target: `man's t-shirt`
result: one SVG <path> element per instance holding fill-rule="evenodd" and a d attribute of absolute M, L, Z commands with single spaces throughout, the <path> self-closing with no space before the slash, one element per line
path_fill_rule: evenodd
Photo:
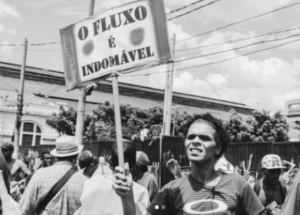
<path fill-rule="evenodd" d="M 143 176 L 139 181 L 136 182 L 146 188 L 148 190 L 150 201 L 152 201 L 158 192 L 158 186 L 157 181 L 154 175 L 155 174 L 153 174 L 149 172 L 145 172 Z"/>
<path fill-rule="evenodd" d="M 299 171 L 294 178 L 290 187 L 289 188 L 285 201 L 281 209 L 281 211 L 280 215 L 299 215 L 300 213 L 300 171 Z"/>
<path fill-rule="evenodd" d="M 230 174 L 222 173 L 222 177 L 219 183 L 214 187 L 210 187 L 199 182 L 190 174 L 188 176 L 172 181 L 163 187 L 147 209 L 148 212 L 152 215 L 192 215 L 196 214 L 217 215 L 252 215 L 265 214 L 265 210 L 254 192 L 242 177 L 236 174 Z"/>

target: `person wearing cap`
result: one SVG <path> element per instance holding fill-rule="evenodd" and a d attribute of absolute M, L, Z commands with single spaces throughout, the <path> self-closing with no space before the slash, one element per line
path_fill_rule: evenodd
<path fill-rule="evenodd" d="M 264 175 L 262 179 L 257 180 L 254 186 L 254 190 L 262 204 L 270 211 L 279 209 L 284 202 L 287 191 L 287 187 L 282 183 L 279 180 L 280 175 L 281 171 L 284 167 L 282 164 L 281 159 L 278 155 L 270 154 L 263 157 L 261 165 L 261 169 Z"/>
<path fill-rule="evenodd" d="M 92 177 L 92 176 L 97 169 L 99 164 L 99 162 L 97 158 L 91 151 L 87 150 L 86 150 L 82 152 L 79 157 L 78 162 L 80 169 L 83 169 L 83 174 L 87 177 L 89 178 Z"/>
<path fill-rule="evenodd" d="M 136 154 L 136 163 L 135 168 L 131 171 L 133 178 L 136 182 L 144 187 L 148 190 L 150 202 L 152 201 L 158 192 L 158 187 L 157 180 L 153 173 L 148 172 L 149 159 L 147 155 L 143 152 L 141 151 L 137 151 Z"/>
<path fill-rule="evenodd" d="M 75 136 L 61 136 L 56 141 L 56 148 L 51 151 L 50 154 L 57 159 L 57 162 L 52 166 L 37 170 L 31 179 L 20 201 L 20 206 L 22 213 L 26 215 L 37 214 L 73 215 L 81 205 L 80 202 L 80 197 L 82 193 L 84 183 L 87 177 L 77 171 L 68 179 L 66 183 L 50 201 L 41 212 L 39 208 L 43 200 L 47 195 L 53 186 L 70 171 L 75 165 L 77 161 L 78 155 L 82 150 L 83 146 L 79 146 L 76 142 Z"/>
<path fill-rule="evenodd" d="M 20 160 L 16 159 L 15 160 L 12 156 L 14 151 L 14 147 L 13 143 L 9 142 L 6 142 L 1 145 L 1 150 L 4 156 L 8 167 L 11 175 L 10 176 L 11 181 L 19 181 L 20 179 L 19 175 L 20 175 L 21 172 L 23 172 L 25 176 L 29 176 L 31 173 L 31 172 L 27 167 L 25 163 Z"/>

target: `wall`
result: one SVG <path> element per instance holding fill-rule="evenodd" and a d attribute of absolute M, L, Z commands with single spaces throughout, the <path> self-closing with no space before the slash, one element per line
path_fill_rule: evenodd
<path fill-rule="evenodd" d="M 40 127 L 42 131 L 42 135 L 41 144 L 49 144 L 53 143 L 58 136 L 57 132 L 46 124 L 46 119 L 50 117 L 52 114 L 58 110 L 58 106 L 55 106 L 47 104 L 25 104 L 23 110 L 22 122 L 31 122 L 36 124 Z M 10 95 L 6 101 L 4 101 L 4 97 L 0 98 L 0 132 L 2 136 L 1 138 L 2 142 L 11 141 L 13 135 L 16 118 L 16 102 L 12 97 L 15 95 Z M 22 143 L 20 141 L 20 146 Z"/>

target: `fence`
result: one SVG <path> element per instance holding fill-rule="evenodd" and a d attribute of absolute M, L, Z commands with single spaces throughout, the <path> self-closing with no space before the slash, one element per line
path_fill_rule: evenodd
<path fill-rule="evenodd" d="M 234 166 L 240 166 L 244 160 L 246 166 L 248 166 L 250 154 L 252 156 L 251 170 L 259 170 L 260 162 L 264 155 L 272 153 L 277 154 L 284 160 L 293 161 L 298 166 L 300 161 L 298 154 L 300 151 L 300 142 L 291 142 L 269 143 L 263 142 L 261 143 L 231 143 L 225 156 Z M 188 166 L 189 164 L 185 151 L 184 144 L 184 139 L 178 137 L 166 136 L 163 138 L 162 155 L 162 183 L 163 185 L 172 180 L 174 178 L 165 166 L 166 162 L 171 158 L 177 160 L 180 166 Z M 159 139 L 154 141 L 150 140 L 140 141 L 134 141 L 134 143 L 136 150 L 145 152 L 148 155 L 151 162 L 159 162 Z M 112 155 L 112 148 L 113 142 L 94 142 L 84 144 L 84 150 L 91 150 L 95 155 L 104 157 Z M 24 155 L 30 151 L 40 153 L 44 149 L 53 149 L 55 145 L 42 145 L 38 146 L 20 146 L 20 150 Z"/>

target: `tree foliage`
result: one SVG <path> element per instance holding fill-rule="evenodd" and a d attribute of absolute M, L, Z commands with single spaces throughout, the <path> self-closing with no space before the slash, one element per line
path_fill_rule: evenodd
<path fill-rule="evenodd" d="M 228 122 L 224 122 L 225 127 L 231 138 L 231 142 L 272 142 L 287 141 L 289 128 L 285 118 L 280 112 L 276 112 L 272 117 L 268 111 L 253 111 L 252 116 L 243 120 L 242 116 L 232 109 L 230 119 Z M 120 105 L 122 130 L 123 135 L 136 139 L 141 138 L 141 132 L 144 128 L 148 133 L 147 138 L 157 139 L 161 133 L 163 121 L 163 109 L 160 107 L 155 107 L 147 109 L 144 109 L 133 107 L 128 104 L 126 105 Z M 103 105 L 99 105 L 93 112 L 92 114 L 85 116 L 84 125 L 84 137 L 85 141 L 100 140 L 113 140 L 116 138 L 115 121 L 114 106 L 106 101 Z M 61 135 L 75 135 L 77 113 L 73 108 L 65 109 L 61 106 L 59 109 L 58 113 L 54 113 L 46 122 L 49 126 L 55 129 Z M 177 110 L 172 116 L 172 121 L 170 133 L 179 136 L 181 135 L 180 130 L 181 125 L 191 117 L 187 112 L 179 113 Z"/>
<path fill-rule="evenodd" d="M 264 110 L 260 111 L 254 110 L 252 116 L 253 117 L 248 117 L 244 122 L 241 115 L 232 110 L 229 122 L 225 122 L 225 127 L 227 131 L 230 135 L 232 142 L 277 142 L 286 141 L 289 139 L 288 134 L 289 129 L 288 124 L 285 118 L 280 111 L 276 112 L 272 117 L 270 113 Z"/>
<path fill-rule="evenodd" d="M 63 106 L 60 106 L 58 112 L 59 113 L 53 113 L 53 114 L 50 118 L 46 119 L 46 124 L 53 128 L 58 132 L 60 136 L 63 135 L 75 135 L 75 129 L 77 113 L 76 112 L 73 108 L 69 108 L 69 110 L 65 110 Z"/>
<path fill-rule="evenodd" d="M 143 109 L 130 106 L 129 104 L 125 105 L 120 105 L 122 131 L 123 135 L 135 138 L 140 138 L 140 132 L 143 128 L 148 130 L 148 138 L 156 138 L 160 135 L 163 122 L 163 109 L 160 107 L 155 107 L 147 109 Z M 106 101 L 103 105 L 99 105 L 96 109 L 94 109 L 92 114 L 85 116 L 84 133 L 84 139 L 89 141 L 97 139 L 98 140 L 111 140 L 116 139 L 114 106 Z M 59 135 L 75 135 L 77 113 L 72 107 L 66 110 L 61 106 L 59 109 L 59 113 L 54 113 L 53 116 L 46 120 L 46 123 L 51 127 L 58 131 Z M 190 116 L 185 112 L 181 115 L 177 112 L 172 117 L 176 122 L 174 131 L 177 135 L 180 125 Z M 174 124 L 172 121 L 171 129 L 173 134 L 173 128 Z"/>

